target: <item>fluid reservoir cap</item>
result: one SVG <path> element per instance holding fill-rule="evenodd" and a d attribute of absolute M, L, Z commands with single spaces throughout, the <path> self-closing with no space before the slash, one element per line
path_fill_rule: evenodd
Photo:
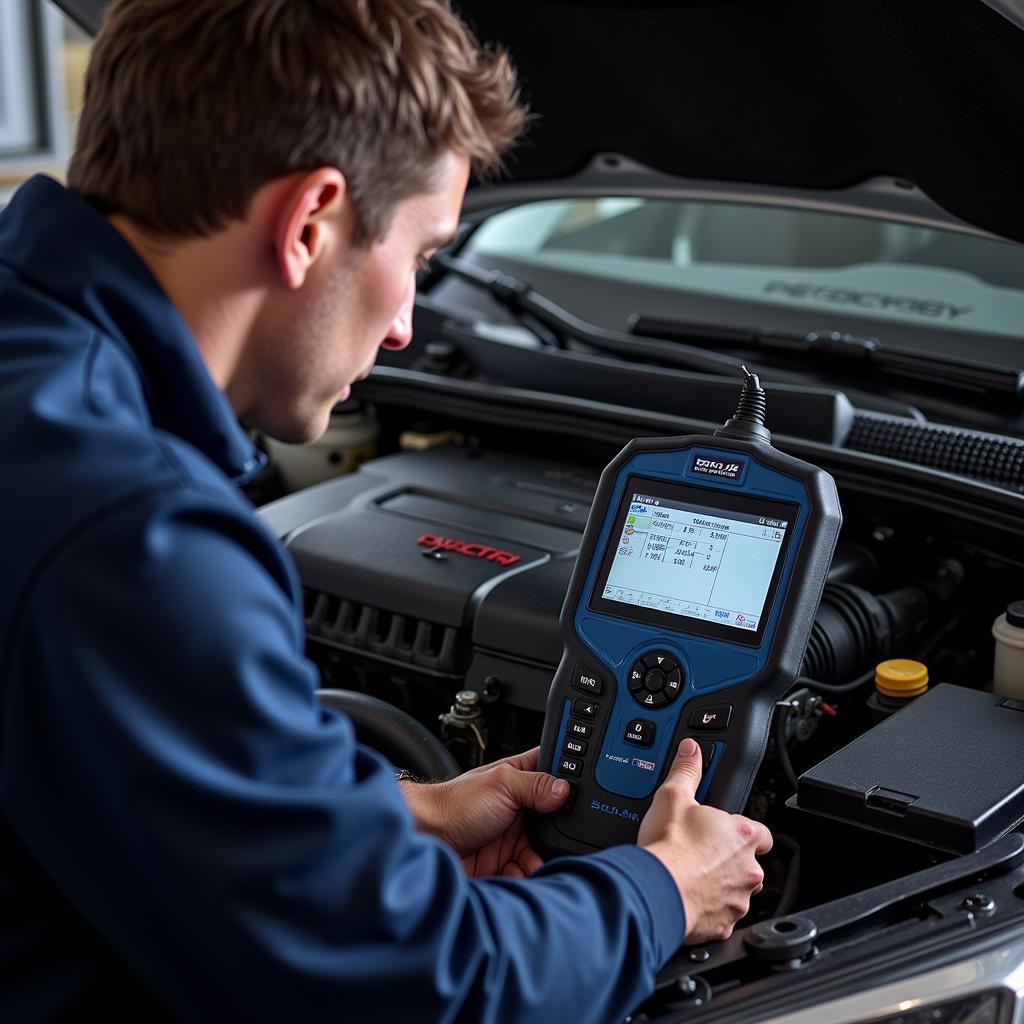
<path fill-rule="evenodd" d="M 1024 626 L 1024 601 L 1014 601 L 1007 606 L 1006 613 L 1006 622 L 1011 626 L 1020 628 Z"/>
<path fill-rule="evenodd" d="M 892 659 L 879 663 L 876 667 L 875 682 L 877 691 L 885 696 L 897 698 L 911 698 L 923 694 L 928 688 L 929 679 L 927 667 L 920 662 L 908 659 Z"/>

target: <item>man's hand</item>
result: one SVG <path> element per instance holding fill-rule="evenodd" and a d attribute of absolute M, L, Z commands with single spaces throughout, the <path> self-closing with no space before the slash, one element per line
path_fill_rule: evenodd
<path fill-rule="evenodd" d="M 700 752 L 695 742 L 689 739 L 682 742 L 669 774 L 657 793 L 640 826 L 638 844 L 653 853 L 671 873 L 683 900 L 687 929 L 685 940 L 688 944 L 730 937 L 736 922 L 747 912 L 751 895 L 761 889 L 764 873 L 754 858 L 767 853 L 772 845 L 771 835 L 764 826 L 745 817 L 697 804 L 695 795 L 702 773 Z"/>
<path fill-rule="evenodd" d="M 475 877 L 495 875 L 518 878 L 525 877 L 542 865 L 543 861 L 532 847 L 525 830 L 525 808 L 549 814 L 563 804 L 569 792 L 568 784 L 536 769 L 538 749 L 534 749 L 475 769 L 447 782 L 431 784 L 401 782 L 400 788 L 421 830 L 440 837 L 456 850 L 467 873 Z"/>

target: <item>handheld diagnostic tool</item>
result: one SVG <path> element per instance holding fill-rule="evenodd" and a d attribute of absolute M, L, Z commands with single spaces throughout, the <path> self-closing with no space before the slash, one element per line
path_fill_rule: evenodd
<path fill-rule="evenodd" d="M 639 824 L 683 737 L 697 739 L 705 767 L 696 799 L 731 812 L 742 810 L 767 744 L 775 704 L 798 674 L 843 517 L 833 479 L 825 472 L 775 449 L 764 423 L 765 395 L 755 375 L 747 374 L 736 414 L 713 435 L 634 440 L 604 469 L 560 619 L 565 651 L 549 692 L 538 766 L 573 783 L 572 796 L 560 811 L 533 820 L 534 839 L 550 854 L 581 852 L 636 840 Z"/>

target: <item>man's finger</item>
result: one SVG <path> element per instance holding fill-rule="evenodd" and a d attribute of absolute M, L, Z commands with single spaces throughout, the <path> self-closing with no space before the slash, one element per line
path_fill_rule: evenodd
<path fill-rule="evenodd" d="M 514 853 L 514 860 L 526 876 L 530 875 L 544 864 L 544 860 L 532 847 L 528 835 L 524 832 L 517 841 Z"/>
<path fill-rule="evenodd" d="M 763 856 L 771 850 L 773 845 L 773 841 L 771 833 L 767 827 L 760 823 L 757 823 L 761 830 L 761 835 L 759 836 L 755 850 L 756 856 Z"/>
<path fill-rule="evenodd" d="M 664 784 L 670 784 L 676 788 L 683 791 L 690 797 L 694 798 L 702 776 L 702 766 L 700 750 L 698 744 L 691 737 L 682 741 L 677 749 L 677 753 Z"/>
<path fill-rule="evenodd" d="M 523 751 L 522 754 L 515 754 L 505 759 L 510 765 L 523 771 L 537 771 L 537 760 L 538 756 L 541 752 L 540 746 L 536 746 L 527 751 Z"/>
<path fill-rule="evenodd" d="M 536 770 L 539 751 L 539 747 L 535 747 L 524 752 L 508 756 L 493 763 L 490 767 L 494 767 L 500 764 L 508 764 L 520 770 L 531 772 Z"/>
<path fill-rule="evenodd" d="M 517 771 L 507 776 L 507 787 L 509 795 L 517 807 L 531 808 L 542 813 L 549 813 L 559 808 L 565 801 L 569 794 L 569 784 L 563 779 L 557 779 L 545 772 Z"/>
<path fill-rule="evenodd" d="M 544 860 L 533 848 L 527 845 L 524 849 L 518 850 L 513 860 L 515 864 L 519 867 L 525 876 L 530 875 L 544 865 Z"/>

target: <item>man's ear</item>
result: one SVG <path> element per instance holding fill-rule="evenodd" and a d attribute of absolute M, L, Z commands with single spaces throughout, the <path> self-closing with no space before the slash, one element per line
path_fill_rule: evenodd
<path fill-rule="evenodd" d="M 322 254 L 332 232 L 352 230 L 340 215 L 346 196 L 346 182 L 343 174 L 336 168 L 322 167 L 313 171 L 290 177 L 286 185 L 276 225 L 274 243 L 276 257 L 283 284 L 292 291 L 303 286 L 310 268 Z"/>

